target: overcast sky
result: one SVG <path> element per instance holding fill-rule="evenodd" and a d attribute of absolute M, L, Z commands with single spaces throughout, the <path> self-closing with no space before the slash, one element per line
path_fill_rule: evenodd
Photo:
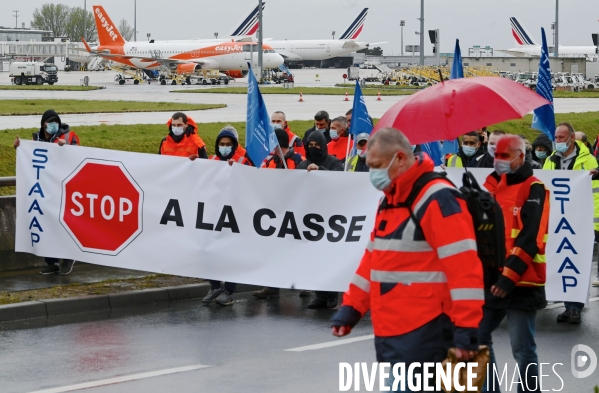
<path fill-rule="evenodd" d="M 370 8 L 360 40 L 368 42 L 388 42 L 382 45 L 385 54 L 398 54 L 400 50 L 400 20 L 405 19 L 404 45 L 418 43 L 415 31 L 419 30 L 420 0 L 268 0 L 264 13 L 264 37 L 280 39 L 330 39 L 332 30 L 339 37 L 365 6 Z M 456 38 L 459 38 L 464 56 L 472 45 L 490 46 L 496 49 L 507 49 L 515 46 L 508 17 L 515 16 L 525 25 L 536 41 L 540 42 L 540 28 L 545 27 L 549 45 L 552 45 L 551 25 L 555 15 L 555 0 L 425 0 L 425 30 L 440 28 L 441 52 L 452 52 Z M 137 0 L 137 40 L 145 40 L 147 32 L 157 39 L 213 38 L 214 31 L 224 36 L 248 13 L 257 0 Z M 592 45 L 591 33 L 599 31 L 599 0 L 560 0 L 560 45 Z M 0 0 L 3 10 L 0 14 L 0 26 L 15 26 L 15 20 L 12 10 L 19 10 L 19 27 L 23 21 L 29 28 L 34 9 L 45 4 L 49 0 Z M 88 11 L 95 4 L 102 4 L 115 23 L 125 17 L 133 26 L 134 0 L 87 0 Z M 83 7 L 84 0 L 64 0 L 54 2 Z M 426 54 L 432 53 L 432 46 L 426 35 Z"/>

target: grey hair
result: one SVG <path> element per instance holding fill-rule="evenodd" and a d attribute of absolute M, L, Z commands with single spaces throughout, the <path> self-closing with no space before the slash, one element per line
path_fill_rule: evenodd
<path fill-rule="evenodd" d="M 401 151 L 408 155 L 413 155 L 411 144 L 404 134 L 400 130 L 388 127 L 379 130 L 371 136 L 368 142 L 368 146 L 378 145 L 384 155 L 389 156 L 398 152 Z"/>
<path fill-rule="evenodd" d="M 498 143 L 507 144 L 509 150 L 518 150 L 524 154 L 526 154 L 526 143 L 524 139 L 517 135 L 505 135 L 500 137 Z"/>
<path fill-rule="evenodd" d="M 237 140 L 239 140 L 239 136 L 238 132 L 232 125 L 228 124 L 222 128 L 221 131 L 221 132 L 226 130 L 232 132 L 235 136 Z"/>
<path fill-rule="evenodd" d="M 562 126 L 566 127 L 568 130 L 570 135 L 571 135 L 575 133 L 575 131 L 573 127 L 570 123 L 566 122 L 561 122 L 563 123 L 559 123 L 556 129 Z"/>
<path fill-rule="evenodd" d="M 346 117 L 342 116 L 340 116 L 335 118 L 331 121 L 331 125 L 333 123 L 338 123 L 344 128 L 342 129 L 347 129 L 348 127 L 348 123 Z"/>
<path fill-rule="evenodd" d="M 284 112 L 280 111 L 276 111 L 272 114 L 274 115 L 275 114 L 279 114 L 283 115 L 283 116 L 286 121 L 286 116 Z"/>

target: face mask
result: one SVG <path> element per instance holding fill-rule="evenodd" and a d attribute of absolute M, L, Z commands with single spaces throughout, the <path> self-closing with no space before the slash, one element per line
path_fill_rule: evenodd
<path fill-rule="evenodd" d="M 230 146 L 219 146 L 219 151 L 221 155 L 221 156 L 226 157 L 230 155 L 232 151 L 232 147 Z"/>
<path fill-rule="evenodd" d="M 375 169 L 371 168 L 369 173 L 371 182 L 375 188 L 381 191 L 385 190 L 393 182 L 389 175 L 388 171 L 391 166 L 395 160 L 396 155 L 395 154 L 387 167 L 383 169 Z"/>
<path fill-rule="evenodd" d="M 565 153 L 568 149 L 569 148 L 569 144 L 566 142 L 558 142 L 560 143 L 556 143 L 556 150 L 561 153 Z"/>
<path fill-rule="evenodd" d="M 321 149 L 317 147 L 309 147 L 307 152 L 309 156 L 312 161 L 317 161 L 321 158 L 323 154 Z"/>
<path fill-rule="evenodd" d="M 329 131 L 331 139 L 336 140 L 340 139 L 339 138 L 339 135 L 337 131 L 333 129 L 329 129 L 331 130 Z"/>
<path fill-rule="evenodd" d="M 326 126 L 323 128 L 317 128 L 319 127 L 315 125 L 315 130 L 322 132 L 324 132 L 326 130 Z"/>
<path fill-rule="evenodd" d="M 273 123 L 272 125 L 274 130 L 281 129 L 283 129 L 283 126 L 279 123 Z"/>
<path fill-rule="evenodd" d="M 494 157 L 496 149 L 496 145 L 488 145 L 487 148 L 488 154 L 492 157 Z"/>
<path fill-rule="evenodd" d="M 356 152 L 359 157 L 364 157 L 365 155 L 365 151 L 361 149 L 357 149 Z"/>
<path fill-rule="evenodd" d="M 171 127 L 171 129 L 173 133 L 175 136 L 179 136 L 183 134 L 184 132 L 184 128 L 182 127 Z"/>
<path fill-rule="evenodd" d="M 535 150 L 535 153 L 536 157 L 542 160 L 546 159 L 548 154 L 546 151 Z"/>
<path fill-rule="evenodd" d="M 51 135 L 55 135 L 58 131 L 59 127 L 59 124 L 54 122 L 50 122 L 52 123 L 47 123 L 46 131 Z"/>
<path fill-rule="evenodd" d="M 477 149 L 475 147 L 469 146 L 462 146 L 462 150 L 464 154 L 468 157 L 472 157 L 476 152 Z"/>
<path fill-rule="evenodd" d="M 512 162 L 516 160 L 516 158 L 513 160 L 509 160 L 495 159 L 494 162 L 494 168 L 496 173 L 501 176 L 502 175 L 512 173 L 511 164 Z"/>
<path fill-rule="evenodd" d="M 413 153 L 414 152 L 416 147 L 418 146 L 416 145 L 411 145 L 412 149 Z"/>

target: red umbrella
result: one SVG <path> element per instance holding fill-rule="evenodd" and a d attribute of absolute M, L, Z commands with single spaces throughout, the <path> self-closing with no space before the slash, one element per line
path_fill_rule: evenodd
<path fill-rule="evenodd" d="M 433 141 L 454 139 L 468 132 L 490 125 L 504 121 L 519 118 L 539 107 L 550 103 L 547 100 L 528 88 L 505 78 L 495 77 L 476 77 L 449 80 L 427 88 L 397 103 L 386 112 L 377 124 L 373 132 L 385 127 L 393 127 L 403 132 L 412 144 L 419 144 Z"/>

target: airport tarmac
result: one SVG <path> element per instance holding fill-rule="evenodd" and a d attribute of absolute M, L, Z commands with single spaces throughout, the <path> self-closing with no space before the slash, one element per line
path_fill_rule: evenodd
<path fill-rule="evenodd" d="M 227 104 L 226 108 L 202 111 L 189 111 L 188 114 L 200 123 L 230 121 L 246 121 L 247 96 L 242 94 L 199 94 L 172 93 L 170 91 L 202 88 L 215 89 L 220 87 L 159 85 L 155 83 L 134 85 L 130 84 L 120 85 L 114 83 L 114 71 L 80 73 L 82 72 L 61 73 L 59 83 L 68 84 L 90 74 L 90 84 L 106 87 L 102 90 L 86 91 L 27 91 L 5 90 L 0 91 L 0 99 L 69 99 L 92 100 L 203 103 L 222 103 Z M 332 117 L 342 115 L 352 106 L 353 96 L 347 103 L 342 96 L 304 95 L 304 102 L 298 102 L 299 97 L 295 95 L 274 95 L 264 94 L 264 99 L 268 108 L 272 112 L 279 110 L 285 112 L 289 120 L 308 120 L 319 110 L 327 110 Z M 160 112 L 147 113 L 113 113 L 65 115 L 63 120 L 72 126 L 106 124 L 164 124 L 170 113 Z M 296 86 L 332 86 L 343 81 L 340 75 L 342 69 L 305 69 L 296 71 Z M 599 111 L 599 99 L 576 98 L 555 99 L 555 108 L 557 113 Z M 408 96 L 384 96 L 382 101 L 377 101 L 373 95 L 365 98 L 371 117 L 379 118 L 394 104 Z M 39 115 L 33 116 L 0 116 L 0 129 L 39 127 Z M 247 86 L 240 80 L 228 86 Z M 309 80 L 318 73 L 321 82 Z M 4 79 L 0 73 L 0 80 Z M 373 70 L 363 70 L 369 72 Z"/>

